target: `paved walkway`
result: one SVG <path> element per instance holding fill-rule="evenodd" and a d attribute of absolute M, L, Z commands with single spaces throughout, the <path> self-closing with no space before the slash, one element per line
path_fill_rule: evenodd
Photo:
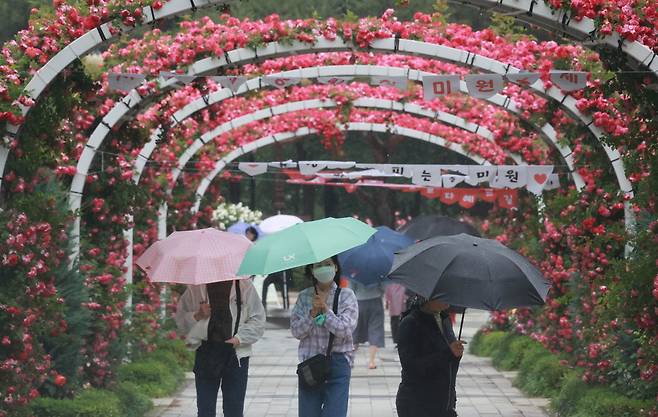
<path fill-rule="evenodd" d="M 297 343 L 288 330 L 269 325 L 264 338 L 254 346 L 254 353 L 250 360 L 249 382 L 245 405 L 245 417 L 298 417 L 297 402 L 297 381 L 295 372 L 297 361 Z M 492 367 L 489 360 L 466 354 L 462 360 L 457 380 L 457 410 L 460 417 L 547 417 L 541 407 L 546 406 L 547 400 L 527 398 L 510 384 L 513 373 L 500 373 Z M 386 347 L 380 352 L 378 368 L 374 370 L 367 370 L 366 348 L 359 351 L 352 376 L 350 398 L 350 417 L 396 417 L 395 398 L 400 378 L 399 360 L 387 328 Z M 195 392 L 193 374 L 189 373 L 185 385 L 173 399 L 156 400 L 156 408 L 148 417 L 196 417 Z M 486 313 L 469 311 L 466 316 L 464 339 L 468 341 L 487 318 Z M 222 416 L 220 399 L 217 416 Z"/>

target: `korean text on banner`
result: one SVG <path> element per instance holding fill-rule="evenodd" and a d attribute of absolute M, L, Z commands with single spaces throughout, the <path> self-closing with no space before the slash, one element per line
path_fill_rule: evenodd
<path fill-rule="evenodd" d="M 504 85 L 502 76 L 498 74 L 467 74 L 464 78 L 470 96 L 477 98 L 488 98 L 493 96 L 503 89 Z"/>
<path fill-rule="evenodd" d="M 423 84 L 424 98 L 426 101 L 430 101 L 436 98 L 448 95 L 459 91 L 459 75 L 437 75 L 435 76 L 424 76 L 422 80 Z"/>

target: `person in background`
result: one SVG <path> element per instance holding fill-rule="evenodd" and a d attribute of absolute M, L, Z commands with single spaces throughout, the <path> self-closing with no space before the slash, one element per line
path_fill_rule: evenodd
<path fill-rule="evenodd" d="M 245 230 L 245 234 L 246 238 L 252 242 L 256 241 L 259 237 L 259 234 L 256 228 L 252 226 L 250 226 Z"/>
<path fill-rule="evenodd" d="M 175 320 L 180 332 L 187 335 L 188 344 L 200 344 L 195 353 L 195 364 L 194 368 L 197 397 L 198 417 L 215 417 L 218 392 L 221 385 L 223 404 L 223 416 L 228 417 L 242 417 L 248 377 L 249 359 L 251 352 L 251 345 L 263 336 L 265 324 L 265 314 L 255 289 L 250 280 L 220 282 L 197 286 L 189 286 L 178 302 Z"/>
<path fill-rule="evenodd" d="M 288 297 L 288 292 L 284 290 L 284 278 L 286 283 L 286 288 L 289 288 L 292 283 L 292 277 L 293 269 L 288 269 L 290 270 L 276 272 L 268 275 L 264 280 L 262 286 L 262 300 L 265 310 L 267 306 L 267 299 L 268 289 L 271 284 L 274 284 L 276 290 L 280 291 L 283 299 L 284 309 L 287 309 L 289 304 Z"/>
<path fill-rule="evenodd" d="M 384 293 L 383 284 L 378 284 L 369 286 L 365 286 L 355 281 L 350 281 L 350 287 L 354 292 L 358 301 L 359 307 L 359 312 L 358 323 L 353 336 L 354 342 L 357 346 L 368 341 L 369 346 L 368 355 L 368 369 L 376 369 L 376 360 L 378 349 L 385 347 L 384 328 L 385 313 L 382 301 L 382 297 Z"/>
<path fill-rule="evenodd" d="M 406 290 L 404 286 L 396 283 L 387 284 L 385 291 L 386 308 L 389 312 L 392 338 L 396 348 L 398 343 L 398 334 L 400 319 L 400 317 L 405 308 L 405 304 L 407 299 Z"/>
<path fill-rule="evenodd" d="M 313 280 L 313 286 L 305 289 L 299 295 L 291 314 L 291 334 L 300 341 L 298 351 L 299 362 L 302 362 L 318 354 L 326 354 L 331 332 L 334 336 L 330 359 L 330 374 L 327 381 L 319 387 L 310 388 L 299 383 L 299 417 L 346 417 L 348 410 L 349 387 L 351 375 L 351 368 L 354 358 L 354 348 L 352 340 L 352 333 L 355 329 L 358 316 L 358 304 L 353 291 L 347 288 L 340 289 L 336 314 L 332 310 L 334 299 L 340 276 L 340 268 L 337 257 L 333 257 L 307 267 L 307 275 Z"/>
<path fill-rule="evenodd" d="M 456 417 L 455 406 L 456 402 L 453 372 L 463 354 L 463 345 L 461 341 L 451 341 L 448 337 L 450 320 L 446 310 L 451 306 L 438 300 L 426 300 L 416 295 L 415 302 L 400 323 L 398 351 L 402 368 L 402 378 L 396 398 L 396 406 L 399 417 Z"/>

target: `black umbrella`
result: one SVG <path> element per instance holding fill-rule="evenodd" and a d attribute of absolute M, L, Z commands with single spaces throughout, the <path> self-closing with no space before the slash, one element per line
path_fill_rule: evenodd
<path fill-rule="evenodd" d="M 495 240 L 485 239 L 463 234 L 449 236 L 440 236 L 419 242 L 395 254 L 393 265 L 389 277 L 392 281 L 400 283 L 412 291 L 428 299 L 438 299 L 451 305 L 467 308 L 493 310 L 543 305 L 550 286 L 539 270 L 524 257 Z"/>
<path fill-rule="evenodd" d="M 464 233 L 474 236 L 480 237 L 480 233 L 470 224 L 462 222 L 450 217 L 438 215 L 425 215 L 416 217 L 397 230 L 416 240 L 425 240 L 437 236 L 443 236 L 454 235 Z"/>

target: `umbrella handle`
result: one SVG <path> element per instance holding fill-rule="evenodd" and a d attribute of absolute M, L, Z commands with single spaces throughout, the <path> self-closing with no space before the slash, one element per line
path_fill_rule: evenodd
<path fill-rule="evenodd" d="M 458 340 L 461 340 L 462 333 L 464 322 L 465 313 L 466 309 L 464 309 L 462 313 L 460 328 L 458 338 Z"/>

